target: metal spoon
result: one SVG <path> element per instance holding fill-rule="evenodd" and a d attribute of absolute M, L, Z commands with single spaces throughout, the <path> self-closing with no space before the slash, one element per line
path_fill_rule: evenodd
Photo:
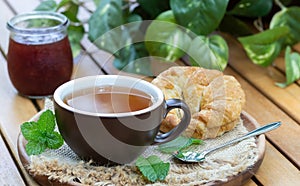
<path fill-rule="evenodd" d="M 279 127 L 281 124 L 281 122 L 279 121 L 277 122 L 271 123 L 263 126 L 251 131 L 248 133 L 240 137 L 236 138 L 218 146 L 212 148 L 199 153 L 200 152 L 190 152 L 192 151 L 184 152 L 176 152 L 173 156 L 182 161 L 187 162 L 193 163 L 194 162 L 200 162 L 204 161 L 206 156 L 214 151 L 218 150 L 222 148 L 233 144 L 248 138 L 262 134 L 275 129 Z"/>

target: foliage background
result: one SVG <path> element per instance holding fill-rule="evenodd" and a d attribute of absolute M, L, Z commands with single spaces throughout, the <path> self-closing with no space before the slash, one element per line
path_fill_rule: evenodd
<path fill-rule="evenodd" d="M 228 33 L 235 37 L 241 43 L 252 62 L 263 67 L 270 66 L 281 52 L 285 50 L 286 83 L 276 83 L 281 87 L 285 87 L 300 78 L 300 55 L 292 51 L 291 47 L 300 41 L 300 2 L 296 0 L 181 0 L 93 0 L 93 8 L 87 6 L 91 1 L 69 0 L 56 1 L 52 0 L 45 0 L 35 9 L 41 11 L 56 11 L 65 14 L 71 21 L 68 32 L 74 56 L 79 55 L 81 48 L 80 42 L 86 33 L 90 41 L 94 43 L 99 49 L 112 53 L 115 57 L 114 66 L 120 70 L 147 75 L 153 75 L 149 71 L 149 64 L 152 60 L 147 56 L 155 56 L 166 62 L 173 62 L 188 55 L 191 65 L 220 70 L 224 70 L 228 62 L 228 47 L 225 40 L 219 33 Z M 89 20 L 79 20 L 78 15 L 80 7 L 89 11 L 90 15 Z"/>

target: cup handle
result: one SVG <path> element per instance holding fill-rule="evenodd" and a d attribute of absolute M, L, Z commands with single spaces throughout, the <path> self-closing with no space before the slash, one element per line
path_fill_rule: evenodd
<path fill-rule="evenodd" d="M 179 99 L 170 99 L 166 100 L 166 111 L 167 111 L 164 117 L 168 114 L 168 112 L 175 108 L 183 109 L 184 115 L 179 124 L 174 128 L 170 131 L 166 133 L 160 134 L 156 136 L 153 144 L 151 145 L 157 145 L 163 143 L 168 142 L 175 139 L 176 138 L 187 128 L 190 122 L 191 118 L 191 116 L 189 108 L 185 102 Z"/>

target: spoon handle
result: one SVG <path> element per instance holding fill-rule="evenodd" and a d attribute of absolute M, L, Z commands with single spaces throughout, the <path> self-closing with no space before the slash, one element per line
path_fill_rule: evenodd
<path fill-rule="evenodd" d="M 248 138 L 262 134 L 275 129 L 279 127 L 281 124 L 281 122 L 279 120 L 278 122 L 274 122 L 263 126 L 251 131 L 248 133 L 242 136 L 229 141 L 223 144 L 210 149 L 204 151 L 203 153 L 206 155 L 214 151 L 227 146 L 238 142 Z"/>

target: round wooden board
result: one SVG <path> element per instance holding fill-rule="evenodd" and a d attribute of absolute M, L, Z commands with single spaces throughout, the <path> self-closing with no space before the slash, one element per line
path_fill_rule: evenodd
<path fill-rule="evenodd" d="M 260 135 L 259 137 L 258 135 L 256 142 L 258 150 L 258 159 L 253 166 L 249 167 L 245 170 L 234 176 L 230 177 L 229 177 L 227 182 L 219 182 L 221 181 L 211 182 L 206 185 L 226 185 L 231 186 L 235 185 L 237 186 L 242 185 L 250 179 L 256 172 L 260 166 L 262 162 L 264 157 L 265 147 L 265 135 Z M 63 186 L 61 185 L 70 186 L 83 186 L 83 184 L 78 183 L 74 181 L 75 182 L 65 183 L 61 183 L 56 180 L 49 180 L 47 176 L 38 175 L 34 175 L 30 173 L 30 172 L 27 168 L 30 162 L 30 159 L 25 150 L 26 141 L 21 133 L 20 133 L 18 138 L 18 142 L 17 144 L 19 157 L 23 165 L 28 172 L 33 178 L 36 182 L 43 186 L 54 186 L 58 185 Z M 254 129 L 260 126 L 254 118 L 247 113 L 246 112 L 242 112 L 241 116 L 244 125 L 249 131 Z M 43 111 L 41 111 L 30 120 L 34 121 L 38 119 L 40 115 Z"/>

